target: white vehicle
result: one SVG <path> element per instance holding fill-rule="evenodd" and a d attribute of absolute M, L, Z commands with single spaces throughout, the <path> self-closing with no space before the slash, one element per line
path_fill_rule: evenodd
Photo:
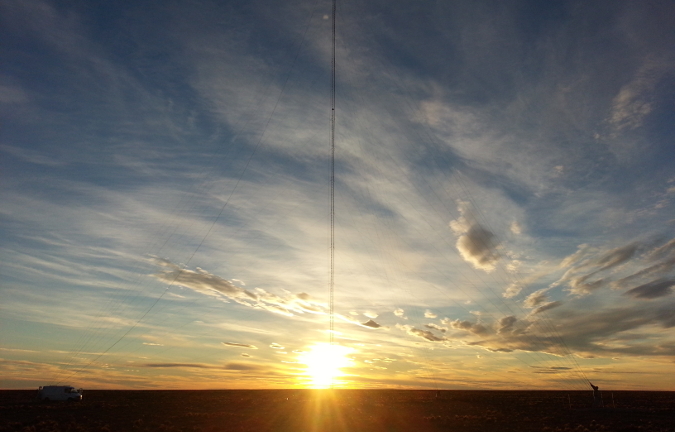
<path fill-rule="evenodd" d="M 40 386 L 38 390 L 38 398 L 44 401 L 82 401 L 82 389 L 77 389 L 71 386 L 53 386 Z"/>

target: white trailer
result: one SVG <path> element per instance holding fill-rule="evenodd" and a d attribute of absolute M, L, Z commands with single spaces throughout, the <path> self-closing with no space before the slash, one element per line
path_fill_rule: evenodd
<path fill-rule="evenodd" d="M 45 401 L 82 401 L 82 389 L 77 389 L 71 386 L 56 386 L 52 385 L 50 386 L 40 386 L 38 390 L 38 399 Z"/>

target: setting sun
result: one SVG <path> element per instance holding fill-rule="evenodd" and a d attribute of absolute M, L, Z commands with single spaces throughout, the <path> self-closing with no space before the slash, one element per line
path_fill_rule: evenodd
<path fill-rule="evenodd" d="M 308 379 L 310 385 L 314 388 L 327 388 L 340 383 L 335 379 L 343 375 L 341 368 L 351 366 L 353 362 L 347 355 L 353 352 L 353 348 L 346 347 L 338 345 L 332 345 L 325 343 L 320 343 L 311 347 L 309 351 L 302 354 L 299 358 L 299 362 L 307 366 L 305 375 Z"/>

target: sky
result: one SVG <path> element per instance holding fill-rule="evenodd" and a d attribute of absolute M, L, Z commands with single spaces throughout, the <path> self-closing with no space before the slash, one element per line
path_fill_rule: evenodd
<path fill-rule="evenodd" d="M 0 388 L 28 388 L 59 383 L 88 388 L 304 388 L 317 386 L 323 370 L 334 362 L 333 386 L 355 388 L 514 389 L 589 389 L 589 380 L 603 389 L 670 390 L 675 389 L 675 80 L 675 4 L 668 1 L 337 1 L 336 42 L 334 345 L 329 349 L 330 225 L 331 4 L 326 0 L 113 2 L 96 1 L 0 0 L 0 33 L 3 64 L 0 75 Z"/>

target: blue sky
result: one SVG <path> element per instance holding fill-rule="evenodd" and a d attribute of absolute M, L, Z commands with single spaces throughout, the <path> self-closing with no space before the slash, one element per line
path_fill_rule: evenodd
<path fill-rule="evenodd" d="M 612 389 L 672 389 L 675 348 L 675 106 L 675 40 L 671 2 L 367 2 L 337 2 L 335 339 L 347 355 L 339 385 L 351 387 L 512 388 L 585 388 L 587 380 Z M 330 1 L 135 2 L 124 6 L 92 1 L 4 1 L 0 2 L 3 68 L 0 72 L 0 169 L 2 173 L 0 217 L 0 387 L 21 388 L 63 381 L 90 388 L 262 388 L 307 386 L 311 380 L 306 353 L 327 340 L 330 254 Z"/>

